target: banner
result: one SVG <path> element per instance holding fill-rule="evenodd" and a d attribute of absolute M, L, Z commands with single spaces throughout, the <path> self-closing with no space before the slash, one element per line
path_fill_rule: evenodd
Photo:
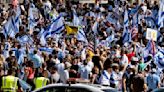
<path fill-rule="evenodd" d="M 150 40 L 157 41 L 157 31 L 153 29 L 149 28 L 147 28 L 146 37 L 146 39 Z"/>

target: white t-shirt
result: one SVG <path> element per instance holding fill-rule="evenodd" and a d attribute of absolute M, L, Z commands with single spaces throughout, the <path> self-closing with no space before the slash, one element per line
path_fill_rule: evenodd
<path fill-rule="evenodd" d="M 51 80 L 54 82 L 52 83 L 57 83 L 59 81 L 60 77 L 59 73 L 57 72 L 51 75 Z"/>
<path fill-rule="evenodd" d="M 91 71 L 90 67 L 87 65 L 83 66 L 85 65 L 81 66 L 80 71 L 79 69 L 80 77 L 80 78 L 85 79 L 89 79 L 89 75 Z"/>
<path fill-rule="evenodd" d="M 101 75 L 99 81 L 100 84 L 103 85 L 110 85 L 110 80 L 111 74 L 110 74 L 105 70 L 104 70 Z"/>
<path fill-rule="evenodd" d="M 122 64 L 126 66 L 128 65 L 128 57 L 124 54 L 120 62 L 120 64 Z"/>
<path fill-rule="evenodd" d="M 68 70 L 65 70 L 61 73 L 60 77 L 60 81 L 61 79 L 62 83 L 66 83 L 69 78 L 69 74 Z"/>

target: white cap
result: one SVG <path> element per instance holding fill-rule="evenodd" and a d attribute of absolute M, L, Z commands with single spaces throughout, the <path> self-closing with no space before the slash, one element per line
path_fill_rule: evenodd
<path fill-rule="evenodd" d="M 154 67 L 151 72 L 154 73 L 158 72 L 157 71 Z"/>

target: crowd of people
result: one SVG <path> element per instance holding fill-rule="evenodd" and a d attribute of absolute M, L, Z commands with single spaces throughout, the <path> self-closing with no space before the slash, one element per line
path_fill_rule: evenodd
<path fill-rule="evenodd" d="M 22 90 L 19 79 L 20 79 L 28 83 L 32 88 L 32 90 L 40 88 L 48 84 L 59 83 L 68 83 L 72 79 L 80 79 L 84 81 L 88 80 L 89 83 L 102 85 L 112 87 L 124 92 L 136 92 L 151 91 L 157 88 L 164 86 L 164 14 L 164 0 L 108 0 L 108 4 L 100 4 L 101 0 L 97 0 L 94 4 L 81 3 L 69 0 L 26 0 L 22 3 L 16 2 L 18 0 L 12 0 L 15 2 L 9 5 L 7 9 L 4 4 L 0 4 L 0 71 L 0 86 L 2 91 L 6 90 L 6 88 L 16 88 L 13 90 Z M 147 28 L 149 28 L 157 30 L 157 40 L 154 41 L 146 39 L 146 34 Z"/>

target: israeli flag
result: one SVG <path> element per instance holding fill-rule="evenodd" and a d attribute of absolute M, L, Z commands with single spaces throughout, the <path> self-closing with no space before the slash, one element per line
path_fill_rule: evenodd
<path fill-rule="evenodd" d="M 164 70 L 164 50 L 160 48 L 159 48 L 157 53 L 154 58 L 154 60 L 155 64 L 159 67 L 157 68 L 163 68 Z"/>
<path fill-rule="evenodd" d="M 7 39 L 7 36 L 14 38 L 16 33 L 15 30 L 15 23 L 12 21 L 14 21 L 14 17 L 12 16 L 8 19 L 7 23 L 3 26 L 3 33 Z"/>
<path fill-rule="evenodd" d="M 128 12 L 129 11 L 125 10 L 124 15 L 124 28 L 129 26 L 129 21 L 128 16 Z"/>
<path fill-rule="evenodd" d="M 79 26 L 80 25 L 80 21 L 79 17 L 78 17 L 75 9 L 73 7 L 73 25 L 75 26 Z"/>
<path fill-rule="evenodd" d="M 96 20 L 92 27 L 92 31 L 95 33 L 93 34 L 97 34 L 98 32 L 98 25 L 99 25 L 97 21 Z"/>
<path fill-rule="evenodd" d="M 45 36 L 45 34 L 44 32 L 41 36 L 40 40 L 40 44 L 43 46 L 45 46 L 47 44 Z"/>
<path fill-rule="evenodd" d="M 110 35 L 110 36 L 106 38 L 106 41 L 109 43 L 113 41 L 114 39 L 114 34 Z"/>
<path fill-rule="evenodd" d="M 158 13 L 158 28 L 159 26 L 158 30 L 159 29 L 162 27 L 164 27 L 164 1 L 162 0 L 160 0 L 160 7 Z"/>
<path fill-rule="evenodd" d="M 49 54 L 53 54 L 52 53 L 54 49 L 52 48 L 44 47 L 40 47 L 42 48 L 39 48 L 39 51 L 43 52 L 41 51 L 46 52 Z"/>
<path fill-rule="evenodd" d="M 20 20 L 21 10 L 19 5 L 16 10 L 16 13 L 14 21 L 15 25 L 15 30 L 17 34 L 19 31 Z"/>
<path fill-rule="evenodd" d="M 76 37 L 78 39 L 76 40 L 82 41 L 88 43 L 86 36 L 83 30 L 83 28 L 79 28 L 79 30 Z"/>
<path fill-rule="evenodd" d="M 52 24 L 50 24 L 50 26 L 46 29 L 48 30 L 45 36 L 46 37 L 50 37 L 54 35 L 54 34 L 58 34 L 62 33 L 65 28 L 64 25 L 64 18 L 62 16 L 58 16 L 58 18 L 54 20 Z"/>
<path fill-rule="evenodd" d="M 31 36 L 27 35 L 24 35 L 17 38 L 17 39 L 22 45 L 27 43 L 31 45 L 32 43 L 33 45 L 33 40 Z"/>
<path fill-rule="evenodd" d="M 123 35 L 123 43 L 127 42 L 131 42 L 132 40 L 132 34 L 128 29 L 127 27 Z"/>
<path fill-rule="evenodd" d="M 37 8 L 34 7 L 36 6 L 32 3 L 30 4 L 29 13 L 29 18 L 28 16 L 29 26 L 28 25 L 29 29 L 33 29 L 37 24 L 36 19 L 35 21 L 36 17 L 40 14 L 37 13 L 39 13 Z"/>

